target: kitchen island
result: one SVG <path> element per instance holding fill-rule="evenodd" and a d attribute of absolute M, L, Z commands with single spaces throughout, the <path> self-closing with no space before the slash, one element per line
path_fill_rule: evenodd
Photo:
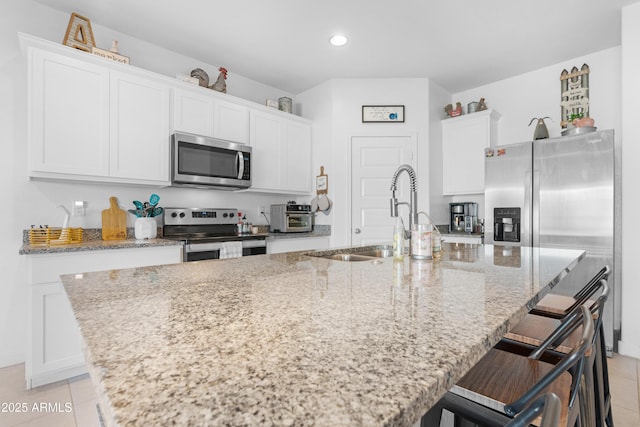
<path fill-rule="evenodd" d="M 71 275 L 61 277 L 85 341 L 85 355 L 91 377 L 99 395 L 106 426 L 192 425 L 197 426 L 222 425 L 411 426 L 533 306 L 541 296 L 558 283 L 583 257 L 583 251 L 474 245 L 443 245 L 443 257 L 428 261 L 381 259 L 359 262 L 335 261 L 298 252 Z"/>

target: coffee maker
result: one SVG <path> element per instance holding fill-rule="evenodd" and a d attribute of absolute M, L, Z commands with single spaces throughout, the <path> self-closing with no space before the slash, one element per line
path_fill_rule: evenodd
<path fill-rule="evenodd" d="M 462 202 L 458 203 L 450 203 L 450 219 L 449 230 L 450 232 L 469 233 L 474 232 L 478 223 L 478 204 L 473 202 Z"/>

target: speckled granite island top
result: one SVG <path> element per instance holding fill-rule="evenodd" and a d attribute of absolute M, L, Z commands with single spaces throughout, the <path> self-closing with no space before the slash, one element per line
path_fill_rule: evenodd
<path fill-rule="evenodd" d="M 100 398 L 106 426 L 248 426 L 269 425 L 352 426 L 410 426 L 418 420 L 534 303 L 580 261 L 582 251 L 471 245 L 456 248 L 445 243 L 443 258 L 431 261 L 395 261 L 391 258 L 361 262 L 343 262 L 308 256 L 299 252 L 62 276 L 84 339 L 89 370 Z"/>

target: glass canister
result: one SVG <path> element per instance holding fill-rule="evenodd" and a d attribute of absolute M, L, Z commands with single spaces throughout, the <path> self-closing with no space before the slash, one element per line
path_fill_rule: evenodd
<path fill-rule="evenodd" d="M 439 233 L 434 231 L 432 235 L 432 255 L 434 258 L 438 258 L 442 255 L 441 236 Z"/>
<path fill-rule="evenodd" d="M 278 103 L 279 110 L 289 113 L 292 113 L 292 99 L 288 97 L 283 97 L 279 98 Z"/>
<path fill-rule="evenodd" d="M 413 224 L 411 231 L 411 258 L 416 259 L 432 259 L 432 244 L 431 240 L 432 228 L 432 224 L 428 223 L 429 224 Z"/>

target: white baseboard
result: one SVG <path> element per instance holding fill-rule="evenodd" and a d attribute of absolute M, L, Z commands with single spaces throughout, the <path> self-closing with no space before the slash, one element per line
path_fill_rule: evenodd
<path fill-rule="evenodd" d="M 620 340 L 618 343 L 618 353 L 624 356 L 634 357 L 635 358 L 640 359 L 640 346 Z"/>
<path fill-rule="evenodd" d="M 22 354 L 5 354 L 0 357 L 0 368 L 2 368 L 19 364 L 21 364 L 25 363 L 25 357 L 24 353 L 20 353 Z"/>

